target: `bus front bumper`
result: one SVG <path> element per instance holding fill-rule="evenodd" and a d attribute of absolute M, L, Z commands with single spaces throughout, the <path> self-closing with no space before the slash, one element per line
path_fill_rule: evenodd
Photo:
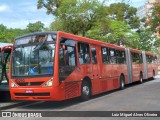
<path fill-rule="evenodd" d="M 47 87 L 49 88 L 19 88 L 21 89 L 17 88 L 12 88 L 10 89 L 11 99 L 14 100 L 22 100 L 37 101 L 60 101 L 64 99 L 64 98 L 62 94 L 58 94 L 61 93 L 58 87 L 56 88 L 51 88 Z"/>

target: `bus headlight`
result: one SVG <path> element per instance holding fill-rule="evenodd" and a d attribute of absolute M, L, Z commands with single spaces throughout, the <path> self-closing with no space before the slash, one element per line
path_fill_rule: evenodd
<path fill-rule="evenodd" d="M 18 87 L 12 80 L 11 83 L 11 87 L 14 88 Z"/>
<path fill-rule="evenodd" d="M 47 87 L 51 87 L 53 84 L 53 78 L 52 78 L 46 82 L 44 86 Z"/>

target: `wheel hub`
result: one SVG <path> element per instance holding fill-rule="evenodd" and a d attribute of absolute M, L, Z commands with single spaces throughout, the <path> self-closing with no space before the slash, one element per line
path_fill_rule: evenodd
<path fill-rule="evenodd" d="M 84 95 L 89 95 L 89 87 L 87 86 L 83 86 L 83 89 L 82 90 Z"/>

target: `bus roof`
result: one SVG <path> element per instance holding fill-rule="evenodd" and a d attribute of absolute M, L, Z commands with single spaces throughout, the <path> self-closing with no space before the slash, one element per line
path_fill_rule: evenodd
<path fill-rule="evenodd" d="M 36 32 L 32 33 L 17 37 L 16 39 L 19 39 L 24 37 L 37 35 L 44 34 L 56 34 L 60 33 L 61 35 L 65 34 L 64 35 L 68 36 L 72 35 L 72 39 L 78 40 L 84 42 L 88 41 L 87 42 L 89 43 L 102 45 L 100 46 L 107 46 L 113 48 L 122 49 L 123 50 L 126 48 L 124 47 L 113 44 L 108 43 L 97 40 L 96 40 L 89 38 L 84 37 L 72 34 L 66 32 L 58 31 L 52 31 L 50 32 Z"/>
<path fill-rule="evenodd" d="M 28 34 L 21 36 L 16 37 L 15 39 L 19 39 L 24 37 L 36 35 L 45 34 L 57 34 L 57 31 L 54 31 L 50 32 L 36 32 Z"/>
<path fill-rule="evenodd" d="M 106 46 L 111 48 L 115 48 L 121 50 L 125 50 L 125 47 L 121 46 L 120 46 L 113 44 L 108 43 L 93 39 L 80 36 L 72 34 L 66 32 L 58 31 L 52 31 L 48 32 L 36 32 L 21 36 L 20 36 L 15 39 L 19 39 L 24 37 L 36 35 L 45 34 L 59 34 L 60 33 L 63 37 L 63 35 L 68 36 L 72 35 L 72 39 L 74 39 L 79 41 L 86 42 L 86 41 L 91 44 L 101 45 L 102 46 Z M 133 52 L 141 53 L 142 51 L 143 50 L 132 49 L 134 48 L 128 48 Z M 153 53 L 149 52 L 145 52 L 148 54 L 152 54 L 153 56 Z"/>
<path fill-rule="evenodd" d="M 111 48 L 115 48 L 123 50 L 125 50 L 125 47 L 120 46 L 113 44 L 108 43 L 93 39 L 80 36 L 71 34 L 70 33 L 62 32 L 59 31 L 59 32 L 62 36 L 64 33 L 65 36 L 69 35 L 67 36 L 72 35 L 72 39 L 78 40 L 79 41 L 86 42 L 86 41 L 91 44 L 101 45 L 102 46 L 106 46 Z"/>
<path fill-rule="evenodd" d="M 3 46 L 13 45 L 10 43 L 1 43 L 0 41 L 0 48 L 5 47 Z"/>
<path fill-rule="evenodd" d="M 132 49 L 134 48 L 129 48 L 131 52 L 142 53 L 142 50 Z"/>
<path fill-rule="evenodd" d="M 13 48 L 13 45 L 7 45 L 9 46 L 5 46 L 1 48 L 1 51 L 5 51 L 10 50 Z"/>
<path fill-rule="evenodd" d="M 157 56 L 157 55 L 151 52 L 146 52 L 146 55 Z"/>

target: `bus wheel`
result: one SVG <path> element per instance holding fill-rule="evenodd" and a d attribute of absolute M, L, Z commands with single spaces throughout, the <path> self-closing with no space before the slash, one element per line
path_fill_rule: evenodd
<path fill-rule="evenodd" d="M 124 83 L 125 80 L 123 75 L 121 75 L 120 78 L 120 88 L 121 90 L 124 89 L 125 85 L 125 81 Z"/>
<path fill-rule="evenodd" d="M 91 94 L 91 91 L 89 83 L 87 81 L 83 81 L 81 89 L 81 97 L 82 101 L 85 101 L 89 99 Z"/>
<path fill-rule="evenodd" d="M 140 75 L 140 81 L 138 82 L 143 83 L 143 76 L 141 72 Z"/>

